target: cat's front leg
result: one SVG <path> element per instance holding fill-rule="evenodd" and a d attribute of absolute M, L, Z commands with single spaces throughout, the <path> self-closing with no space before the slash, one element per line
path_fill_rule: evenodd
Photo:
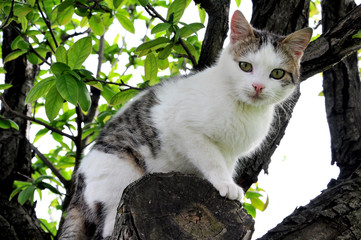
<path fill-rule="evenodd" d="M 244 190 L 235 183 L 232 176 L 233 170 L 232 168 L 234 164 L 227 162 L 216 144 L 203 134 L 197 133 L 189 129 L 183 131 L 183 136 L 178 136 L 178 140 L 181 140 L 182 144 L 177 145 L 181 148 L 179 150 L 186 154 L 187 158 L 203 175 L 219 192 L 221 196 L 226 197 L 232 200 L 237 200 L 241 201 L 244 195 Z M 228 166 L 230 163 L 232 166 Z"/>

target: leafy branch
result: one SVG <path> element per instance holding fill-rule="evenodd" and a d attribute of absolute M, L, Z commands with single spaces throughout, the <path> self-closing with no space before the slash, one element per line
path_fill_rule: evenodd
<path fill-rule="evenodd" d="M 65 179 L 63 176 L 55 166 L 49 161 L 47 157 L 40 152 L 33 144 L 28 141 L 32 150 L 37 154 L 39 158 L 52 172 L 60 181 L 64 186 L 67 190 L 70 186 L 70 181 Z"/>
<path fill-rule="evenodd" d="M 45 17 L 43 12 L 40 6 L 39 0 L 36 0 L 36 1 L 38 8 L 39 11 L 44 21 L 47 26 L 52 37 L 55 45 L 56 47 L 57 48 L 58 48 L 58 44 L 54 34 L 52 30 L 51 24 L 49 20 Z M 49 45 L 53 53 L 55 53 L 55 51 L 52 47 L 50 43 Z"/>
<path fill-rule="evenodd" d="M 157 18 L 164 22 L 164 23 L 168 23 L 168 21 L 159 14 L 153 7 L 149 2 L 145 7 L 144 5 L 145 10 L 147 11 L 149 15 L 155 18 Z M 186 45 L 182 38 L 179 38 L 178 40 L 180 44 L 181 44 L 183 48 L 186 52 L 188 56 L 188 57 L 192 63 L 192 64 L 194 68 L 197 66 L 197 62 L 195 58 L 191 53 L 189 49 Z M 173 26 L 173 31 L 176 35 L 176 30 Z"/>
<path fill-rule="evenodd" d="M 7 26 L 10 21 L 10 19 L 11 19 L 13 15 L 13 11 L 15 2 L 15 0 L 12 0 L 11 6 L 9 14 L 6 19 L 0 27 L 0 30 L 4 29 L 3 28 Z"/>
<path fill-rule="evenodd" d="M 41 125 L 52 131 L 68 138 L 75 142 L 76 139 L 77 138 L 64 132 L 42 121 L 35 118 L 36 117 L 31 117 L 18 112 L 10 108 L 9 106 L 2 95 L 0 95 L 0 99 L 5 110 L 10 113 L 16 116 L 33 122 Z"/>

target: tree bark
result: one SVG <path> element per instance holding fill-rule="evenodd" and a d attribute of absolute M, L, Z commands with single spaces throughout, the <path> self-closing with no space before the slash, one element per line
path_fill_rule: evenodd
<path fill-rule="evenodd" d="M 360 202 L 361 176 L 360 162 L 361 151 L 360 136 L 361 136 L 360 119 L 361 113 L 360 100 L 360 80 L 358 75 L 357 58 L 356 54 L 353 54 L 324 73 L 324 89 L 327 117 L 331 134 L 332 162 L 336 162 L 340 169 L 340 175 L 338 180 L 332 180 L 325 191 L 306 206 L 296 210 L 281 223 L 261 238 L 269 240 L 286 239 L 306 240 L 321 239 L 356 240 L 361 239 L 361 206 Z M 354 2 L 348 1 L 330 1 L 322 0 L 323 18 L 323 30 L 329 34 L 329 29 L 336 29 L 332 27 L 338 23 L 340 18 L 344 17 L 355 6 Z"/>
<path fill-rule="evenodd" d="M 360 79 L 358 69 L 358 62 L 357 53 L 354 53 L 330 69 L 324 72 L 323 77 L 323 82 L 327 119 L 329 124 L 331 140 L 332 164 L 335 163 L 340 167 L 340 178 L 348 178 L 356 169 L 360 167 L 361 161 L 361 92 Z M 340 18 L 343 17 L 357 5 L 353 2 L 347 1 L 322 1 L 323 17 L 323 31 L 325 32 L 335 25 Z M 361 5 L 358 8 L 361 15 Z"/>
<path fill-rule="evenodd" d="M 40 227 L 39 222 L 36 218 L 34 208 L 29 203 L 25 203 L 23 206 L 18 203 L 16 197 L 9 202 L 9 197 L 13 189 L 13 184 L 14 180 L 18 180 L 27 181 L 31 176 L 32 169 L 31 164 L 32 153 L 28 142 L 26 139 L 29 129 L 29 122 L 19 117 L 14 117 L 3 109 L 1 109 L 0 114 L 15 121 L 19 127 L 19 131 L 12 129 L 0 129 L 0 154 L 1 158 L 0 165 L 0 230 L 2 239 L 47 239 L 49 238 Z M 38 72 L 38 66 L 34 66 L 27 62 L 27 57 L 24 55 L 15 60 L 5 64 L 4 68 L 7 72 L 5 76 L 5 82 L 13 85 L 13 87 L 5 91 L 3 96 L 8 105 L 13 109 L 24 114 L 28 114 L 31 108 L 25 104 L 25 98 L 31 87 Z M 2 54 L 5 58 L 11 51 L 11 42 L 19 35 L 16 30 L 19 26 L 12 23 L 3 30 Z"/>
<path fill-rule="evenodd" d="M 331 182 L 328 187 L 323 193 L 313 200 L 307 206 L 298 208 L 280 224 L 257 240 L 346 240 L 357 240 L 361 239 L 361 172 L 359 169 L 350 180 L 342 180 L 338 182 Z"/>
<path fill-rule="evenodd" d="M 198 71 L 210 66 L 215 63 L 223 47 L 224 42 L 227 36 L 229 25 L 229 16 L 230 0 L 213 0 L 209 1 L 201 0 L 193 0 L 197 4 L 201 4 L 200 6 L 205 9 L 208 15 L 208 22 L 205 35 L 203 41 L 201 50 L 201 54 L 197 65 L 194 69 Z"/>
<path fill-rule="evenodd" d="M 156 174 L 148 175 L 128 186 L 124 192 L 118 210 L 115 226 L 113 233 L 112 239 L 132 239 L 136 240 L 145 239 L 155 240 L 170 239 L 187 239 L 191 240 L 206 239 L 225 239 L 230 240 L 235 239 L 250 239 L 254 229 L 254 221 L 251 216 L 247 214 L 238 201 L 232 201 L 221 197 L 211 184 L 205 180 L 189 175 L 185 175 L 177 173 L 168 173 L 166 174 Z"/>

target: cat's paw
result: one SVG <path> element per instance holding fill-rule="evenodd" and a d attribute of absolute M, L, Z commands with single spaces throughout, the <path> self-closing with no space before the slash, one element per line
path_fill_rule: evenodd
<path fill-rule="evenodd" d="M 219 184 L 216 187 L 222 197 L 225 197 L 231 200 L 236 200 L 240 201 L 242 200 L 244 196 L 244 192 L 242 188 L 237 185 L 233 182 L 223 182 Z"/>

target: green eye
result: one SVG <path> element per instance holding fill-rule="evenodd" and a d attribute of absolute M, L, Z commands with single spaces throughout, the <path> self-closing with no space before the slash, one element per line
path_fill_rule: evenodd
<path fill-rule="evenodd" d="M 284 70 L 280 69 L 275 69 L 271 71 L 270 77 L 271 77 L 275 79 L 279 79 L 283 78 L 286 72 Z"/>
<path fill-rule="evenodd" d="M 250 63 L 246 62 L 239 62 L 239 66 L 241 69 L 242 70 L 245 72 L 251 72 L 253 69 L 252 65 Z"/>

